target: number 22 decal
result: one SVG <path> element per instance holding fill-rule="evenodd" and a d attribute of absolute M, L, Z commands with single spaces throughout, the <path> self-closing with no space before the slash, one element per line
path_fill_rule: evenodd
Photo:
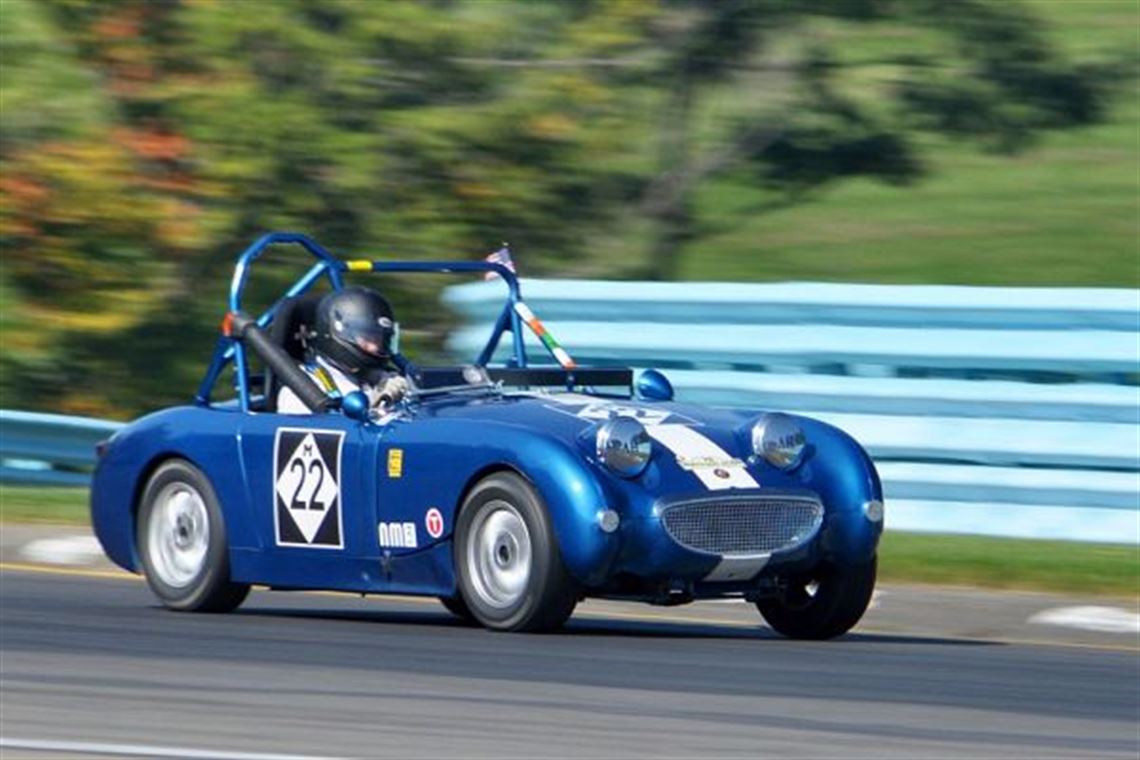
<path fill-rule="evenodd" d="M 297 476 L 297 486 L 290 503 L 290 509 L 306 508 L 312 510 L 324 510 L 326 505 L 315 498 L 323 485 L 325 474 L 324 464 L 319 460 L 312 460 L 306 469 L 304 462 L 299 459 L 291 459 L 290 468 Z M 315 469 L 318 480 L 309 492 L 307 499 L 299 498 L 307 483 L 312 481 L 308 476 L 312 474 Z"/>
<path fill-rule="evenodd" d="M 343 548 L 341 509 L 340 466 L 344 435 L 343 431 L 281 428 L 276 431 L 274 446 L 274 511 L 275 543 L 279 546 L 315 548 Z"/>

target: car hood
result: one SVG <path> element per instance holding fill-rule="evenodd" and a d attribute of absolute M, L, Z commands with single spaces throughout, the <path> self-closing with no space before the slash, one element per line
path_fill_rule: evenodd
<path fill-rule="evenodd" d="M 786 471 L 752 455 L 752 429 L 763 410 L 724 409 L 670 402 L 646 401 L 568 393 L 509 393 L 477 397 L 456 395 L 422 401 L 410 411 L 420 421 L 438 420 L 442 435 L 463 435 L 469 443 L 492 447 L 505 440 L 526 441 L 509 433 L 516 431 L 554 441 L 588 462 L 609 494 L 651 520 L 662 499 L 684 500 L 712 495 L 746 494 L 758 489 L 814 494 L 821 499 L 826 509 L 857 510 L 870 499 L 882 499 L 881 487 L 872 462 L 856 441 L 838 429 L 812 418 L 790 415 L 799 423 L 807 442 L 802 464 Z M 612 415 L 627 415 L 640 420 L 653 440 L 654 453 L 644 474 L 634 479 L 621 478 L 596 461 L 596 429 Z M 430 425 L 418 428 L 430 440 Z M 534 461 L 535 466 L 554 466 L 552 462 Z"/>
<path fill-rule="evenodd" d="M 751 454 L 749 430 L 758 413 L 690 405 L 672 402 L 643 401 L 568 393 L 508 393 L 489 397 L 438 399 L 420 405 L 417 416 L 469 420 L 495 424 L 525 427 L 559 439 L 578 448 L 593 446 L 592 431 L 613 415 L 631 416 L 642 422 L 655 440 L 680 458 L 706 457 L 726 459 L 745 459 Z"/>

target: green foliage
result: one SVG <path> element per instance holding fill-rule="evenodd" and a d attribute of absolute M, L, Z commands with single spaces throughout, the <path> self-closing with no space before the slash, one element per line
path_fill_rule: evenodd
<path fill-rule="evenodd" d="M 1095 43 L 1062 51 L 1046 18 L 1062 13 L 1048 4 L 785 0 L 601 0 L 579 3 L 472 0 L 441 2 L 142 0 L 5 0 L 0 9 L 0 238 L 4 259 L 0 277 L 0 405 L 121 417 L 188 398 L 214 343 L 234 256 L 257 235 L 269 229 L 305 230 L 341 254 L 410 257 L 479 257 L 508 239 L 526 274 L 779 277 L 944 278 L 942 239 L 936 236 L 908 257 L 855 238 L 856 264 L 834 267 L 834 249 L 819 262 L 804 247 L 781 243 L 780 221 L 810 216 L 844 193 L 862 218 L 879 200 L 936 198 L 944 181 L 973 193 L 956 169 L 961 162 L 983 162 L 995 175 L 1042 150 L 1057 150 L 1053 131 L 1080 128 L 1112 115 L 1111 96 L 1135 82 L 1119 51 Z M 396 276 L 385 283 L 418 350 L 431 354 L 450 325 L 437 306 L 440 280 Z M 298 271 L 293 265 L 258 266 L 253 298 L 264 302 Z M 998 245 L 1008 230 L 997 222 L 978 226 Z M 1017 206 L 1016 192 L 1003 185 L 997 203 Z M 774 252 L 765 258 L 749 257 L 758 240 Z M 995 267 L 1006 282 L 1025 279 Z M 920 213 L 908 228 L 929 226 Z"/>
<path fill-rule="evenodd" d="M 21 143 L 82 136 L 107 120 L 107 104 L 98 88 L 95 72 L 83 66 L 74 49 L 53 25 L 47 5 L 31 0 L 5 0 L 0 12 L 0 114 L 0 142 L 6 152 Z"/>
<path fill-rule="evenodd" d="M 792 203 L 777 189 L 760 187 L 747 171 L 724 176 L 705 184 L 698 192 L 697 213 L 703 234 L 683 252 L 679 276 L 688 279 L 759 280 L 803 279 L 810 280 L 1008 285 L 1140 287 L 1140 261 L 1136 211 L 1140 188 L 1140 114 L 1135 66 L 1140 9 L 1133 3 L 1111 0 L 1064 3 L 1042 0 L 1026 6 L 1043 20 L 1037 33 L 1075 67 L 1109 70 L 1106 62 L 1118 61 L 1112 77 L 1096 77 L 1104 111 L 1100 123 L 1069 130 L 1037 133 L 1033 142 L 1012 155 L 976 148 L 954 135 L 925 134 L 914 141 L 925 169 L 918 181 L 901 188 L 857 178 L 811 194 L 804 202 Z M 895 28 L 889 34 L 865 35 L 850 29 L 832 30 L 833 49 L 863 73 L 851 86 L 870 87 L 880 62 L 895 50 L 897 36 L 912 37 L 934 53 L 935 40 L 927 30 Z"/>

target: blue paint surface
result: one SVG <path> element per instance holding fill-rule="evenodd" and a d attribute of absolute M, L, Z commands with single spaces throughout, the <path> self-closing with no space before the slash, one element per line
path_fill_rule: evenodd
<path fill-rule="evenodd" d="M 697 582 L 716 566 L 720 558 L 681 547 L 661 527 L 655 506 L 670 499 L 753 493 L 739 489 L 711 492 L 664 447 L 656 445 L 650 467 L 637 480 L 618 479 L 596 461 L 592 443 L 598 420 L 579 416 L 586 405 L 617 403 L 627 412 L 674 415 L 664 420 L 689 423 L 735 458 L 750 457 L 748 430 L 757 413 L 705 409 L 676 403 L 591 400 L 582 396 L 486 393 L 444 396 L 412 404 L 386 424 L 354 421 L 342 415 L 284 415 L 195 406 L 173 408 L 141 419 L 120 431 L 94 473 L 92 515 L 95 532 L 111 559 L 127 569 L 138 570 L 134 538 L 136 501 L 147 476 L 160 461 L 176 457 L 190 461 L 208 476 L 222 505 L 231 546 L 231 563 L 235 579 L 275 586 L 445 595 L 455 592 L 452 533 L 465 492 L 486 474 L 506 468 L 524 476 L 536 486 L 552 519 L 562 558 L 570 572 L 589 588 L 601 590 L 622 574 L 648 580 Z M 812 450 L 806 462 L 790 474 L 758 461 L 748 465 L 762 495 L 778 490 L 808 490 L 818 494 L 825 508 L 824 527 L 810 545 L 787 559 L 801 566 L 825 559 L 845 563 L 864 561 L 874 553 L 881 530 L 862 515 L 863 502 L 881 498 L 881 488 L 871 460 L 851 438 L 824 423 L 801 419 Z M 345 546 L 336 550 L 276 546 L 274 528 L 274 439 L 279 428 L 344 433 L 340 481 Z M 380 523 L 414 523 L 418 539 L 416 547 L 381 548 L 377 528 Z M 608 508 L 619 512 L 622 527 L 607 535 L 597 526 L 597 511 Z M 427 534 L 426 515 L 434 507 L 443 515 L 443 533 L 434 540 Z M 402 452 L 398 477 L 388 468 L 393 449 Z M 781 556 L 774 556 L 766 569 L 779 572 Z"/>

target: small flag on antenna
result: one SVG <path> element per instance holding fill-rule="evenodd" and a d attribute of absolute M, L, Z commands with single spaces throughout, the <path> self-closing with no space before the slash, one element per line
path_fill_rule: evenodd
<path fill-rule="evenodd" d="M 504 242 L 501 248 L 485 257 L 485 261 L 503 266 L 513 273 L 517 271 L 512 259 L 508 244 Z M 484 280 L 491 280 L 499 277 L 498 273 L 493 271 L 489 271 L 484 274 Z"/>

